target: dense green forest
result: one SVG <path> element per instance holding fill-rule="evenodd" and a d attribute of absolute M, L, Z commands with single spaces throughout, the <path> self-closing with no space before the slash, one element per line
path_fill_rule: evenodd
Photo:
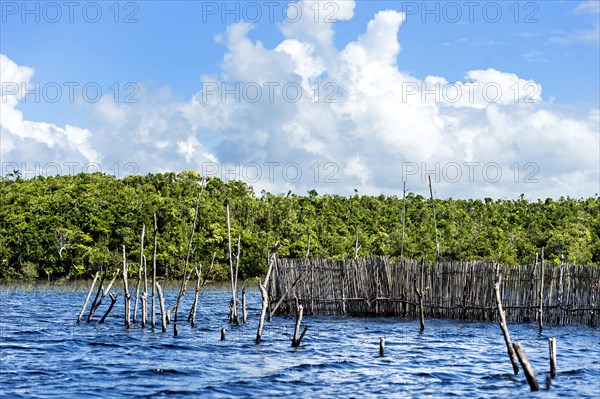
<path fill-rule="evenodd" d="M 150 261 L 153 250 L 153 212 L 158 216 L 158 274 L 170 277 L 181 276 L 201 178 L 196 172 L 187 171 L 177 174 L 171 173 L 130 176 L 120 179 L 101 173 L 25 179 L 0 178 L 0 279 L 27 279 L 87 278 L 103 267 L 117 267 L 121 261 L 120 249 L 125 244 L 133 271 L 138 269 L 141 226 L 146 225 L 145 254 Z M 239 181 L 224 182 L 216 178 L 208 178 L 199 206 L 199 217 L 193 243 L 192 264 L 207 264 L 216 251 L 216 262 L 213 278 L 226 278 L 228 272 L 226 204 L 230 204 L 234 242 L 241 233 L 242 248 L 240 268 L 241 278 L 256 276 L 265 270 L 268 249 L 276 240 L 282 244 L 278 255 L 286 257 L 304 257 L 310 235 L 310 254 L 314 257 L 347 258 L 353 256 L 357 227 L 361 255 L 376 254 L 399 258 L 401 253 L 403 200 L 395 196 L 356 196 L 320 195 L 313 190 L 304 195 L 276 195 L 263 192 L 258 196 L 249 185 Z M 522 197 L 515 200 L 470 200 L 436 199 L 435 204 L 441 258 L 458 260 L 490 259 L 509 264 L 531 263 L 538 249 L 544 247 L 547 260 L 558 262 L 562 254 L 569 262 L 581 264 L 600 263 L 600 198 L 576 199 L 566 198 L 529 201 Z M 435 259 L 435 238 L 431 200 L 409 192 L 406 197 L 406 217 L 404 257 Z"/>

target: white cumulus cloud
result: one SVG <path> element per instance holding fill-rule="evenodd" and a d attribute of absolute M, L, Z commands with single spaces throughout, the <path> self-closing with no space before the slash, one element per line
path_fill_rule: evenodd
<path fill-rule="evenodd" d="M 0 156 L 4 164 L 11 163 L 10 167 L 28 163 L 32 165 L 39 164 L 41 169 L 46 163 L 61 161 L 65 159 L 87 163 L 99 163 L 101 159 L 100 154 L 93 147 L 90 142 L 92 134 L 89 130 L 68 125 L 61 127 L 49 123 L 30 121 L 24 118 L 22 112 L 17 109 L 25 90 L 31 89 L 29 84 L 34 72 L 32 68 L 18 65 L 4 54 L 0 54 L 0 86 L 2 87 L 0 120 L 1 136 Z"/>
<path fill-rule="evenodd" d="M 406 18 L 404 13 L 387 9 L 376 13 L 357 38 L 338 50 L 334 44 L 335 24 L 325 19 L 333 9 L 337 20 L 353 19 L 355 1 L 323 2 L 301 1 L 295 4 L 303 11 L 301 21 L 278 24 L 284 38 L 272 48 L 248 36 L 254 25 L 246 23 L 231 24 L 219 38 L 226 50 L 219 71 L 201 77 L 202 89 L 188 100 L 176 100 L 167 88 L 140 88 L 138 104 L 111 104 L 108 99 L 87 105 L 93 128 L 79 132 L 74 128 L 32 128 L 14 116 L 2 124 L 3 131 L 14 123 L 27 131 L 28 136 L 50 147 L 58 145 L 56 129 L 62 129 L 63 147 L 78 150 L 82 156 L 114 162 L 134 162 L 142 173 L 164 170 L 203 169 L 222 177 L 232 177 L 233 165 L 239 165 L 237 178 L 245 179 L 244 168 L 252 164 L 252 177 L 258 164 L 261 169 L 260 178 L 251 180 L 257 191 L 264 188 L 271 191 L 304 193 L 313 188 L 323 192 L 351 194 L 356 187 L 363 193 L 401 194 L 403 179 L 411 191 L 426 192 L 427 174 L 431 174 L 438 197 L 514 197 L 524 192 L 528 197 L 589 196 L 599 192 L 598 110 L 582 110 L 579 115 L 545 100 L 541 84 L 532 77 L 492 68 L 465 71 L 463 81 L 449 82 L 443 75 L 442 65 L 437 76 L 417 77 L 402 69 L 402 58 L 412 56 L 403 50 L 397 36 Z M 7 147 L 3 132 L 3 146 L 12 154 L 23 153 L 15 140 L 19 138 L 19 130 L 12 126 Z M 31 76 L 32 70 L 14 66 L 11 71 L 24 79 Z M 319 8 L 319 19 L 313 12 Z"/>

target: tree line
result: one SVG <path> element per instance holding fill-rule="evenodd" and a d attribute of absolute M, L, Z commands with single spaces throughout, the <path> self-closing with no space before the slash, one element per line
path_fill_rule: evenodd
<path fill-rule="evenodd" d="M 270 248 L 275 241 L 280 241 L 279 257 L 305 257 L 310 239 L 310 256 L 324 258 L 349 258 L 354 256 L 356 237 L 360 246 L 359 255 L 385 255 L 395 258 L 426 258 L 432 260 L 437 256 L 432 204 L 435 208 L 441 259 L 472 260 L 489 259 L 511 265 L 532 263 L 538 250 L 544 246 L 546 259 L 557 263 L 562 260 L 580 264 L 600 264 L 600 196 L 583 199 L 564 198 L 530 201 L 521 196 L 517 199 L 436 199 L 433 205 L 430 199 L 416 193 L 407 193 L 406 197 L 356 195 L 348 197 L 336 195 L 320 195 L 313 189 L 305 195 L 261 193 L 257 195 L 250 186 L 240 181 L 225 182 L 217 178 L 207 178 L 199 207 L 199 215 L 192 245 L 191 265 L 207 265 L 216 253 L 212 279 L 227 279 L 228 265 L 226 203 L 230 206 L 233 242 L 241 239 L 240 277 L 249 278 L 265 273 Z M 122 245 L 126 246 L 132 271 L 139 262 L 140 233 L 144 224 L 147 232 L 144 253 L 150 261 L 153 251 L 153 215 L 157 214 L 158 226 L 157 261 L 159 275 L 174 279 L 182 274 L 198 194 L 202 177 L 194 171 L 127 176 L 121 179 L 100 173 L 24 179 L 8 176 L 0 179 L 0 279 L 31 279 L 88 278 L 101 269 L 119 267 Z"/>

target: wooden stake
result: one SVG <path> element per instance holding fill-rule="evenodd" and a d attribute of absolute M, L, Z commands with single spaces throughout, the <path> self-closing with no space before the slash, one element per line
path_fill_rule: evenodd
<path fill-rule="evenodd" d="M 420 275 L 421 273 L 420 280 L 420 289 L 417 288 L 416 279 L 414 283 L 414 287 L 416 292 L 419 305 L 419 313 L 420 327 L 420 331 L 423 332 L 425 328 L 424 319 L 423 292 L 424 294 L 424 264 L 425 262 L 424 257 L 421 264 Z"/>
<path fill-rule="evenodd" d="M 130 301 L 131 297 L 128 290 L 128 267 L 126 257 L 126 249 L 125 245 L 122 246 L 123 264 L 123 272 L 124 294 L 124 298 L 125 314 L 124 318 L 125 326 L 128 330 L 130 327 Z"/>
<path fill-rule="evenodd" d="M 385 356 L 385 340 L 382 336 L 380 339 L 379 346 L 379 353 L 381 357 Z"/>
<path fill-rule="evenodd" d="M 95 285 L 99 275 L 99 272 L 96 272 L 95 276 L 93 280 L 87 295 L 80 312 L 77 319 L 77 323 L 80 323 L 81 318 L 82 318 L 90 298 Z"/>
<path fill-rule="evenodd" d="M 142 280 L 143 258 L 143 244 L 145 229 L 145 225 L 143 225 L 140 244 L 140 260 L 138 272 L 138 277 L 136 287 L 135 301 L 134 305 L 133 318 L 133 322 L 135 325 L 137 318 L 138 304 L 140 297 L 140 292 Z"/>
<path fill-rule="evenodd" d="M 539 327 L 539 334 L 542 334 L 543 328 L 543 301 L 544 279 L 544 248 L 542 248 L 541 253 L 541 257 L 540 278 L 539 301 L 538 317 Z"/>
<path fill-rule="evenodd" d="M 132 317 L 132 323 L 136 325 L 137 319 L 137 315 L 140 292 L 142 279 L 142 265 L 140 264 L 138 272 L 138 277 L 136 282 L 136 286 L 134 303 L 134 307 Z"/>
<path fill-rule="evenodd" d="M 158 293 L 158 297 L 160 306 L 161 316 L 162 332 L 167 332 L 166 314 L 164 302 L 164 298 L 162 289 L 159 283 L 155 281 L 156 288 Z"/>
<path fill-rule="evenodd" d="M 246 324 L 247 320 L 246 303 L 246 291 L 245 287 L 243 287 L 242 292 L 242 320 L 243 324 Z"/>
<path fill-rule="evenodd" d="M 549 338 L 549 346 L 550 368 L 550 374 L 551 378 L 556 378 L 557 376 L 556 363 L 556 339 L 554 338 Z"/>
<path fill-rule="evenodd" d="M 153 214 L 154 220 L 154 237 L 153 260 L 153 272 L 152 276 L 151 311 L 151 326 L 153 330 L 155 327 L 155 297 L 156 275 L 156 264 L 157 242 L 158 233 L 157 220 L 156 213 Z"/>
<path fill-rule="evenodd" d="M 275 256 L 280 244 L 278 242 L 271 248 L 271 255 L 268 262 L 268 269 L 265 278 L 264 283 L 259 280 L 259 288 L 261 293 L 262 299 L 262 307 L 257 331 L 256 342 L 258 344 L 260 343 L 262 336 L 262 331 L 264 324 L 264 320 L 267 310 L 269 299 L 267 289 L 274 262 L 275 262 L 276 258 Z"/>
<path fill-rule="evenodd" d="M 141 296 L 142 310 L 142 323 L 141 327 L 144 328 L 145 328 L 147 317 L 147 293 L 145 292 L 143 292 Z"/>
<path fill-rule="evenodd" d="M 110 293 L 109 295 L 111 299 L 111 303 L 109 306 L 109 307 L 99 322 L 100 323 L 104 323 L 106 318 L 109 314 L 113 308 L 117 300 L 117 295 L 113 293 Z"/>
<path fill-rule="evenodd" d="M 517 355 L 531 389 L 531 391 L 538 391 L 539 389 L 535 376 L 527 357 L 525 352 L 520 343 L 517 342 L 512 345 Z"/>
<path fill-rule="evenodd" d="M 514 374 L 516 375 L 519 373 L 519 369 L 517 361 L 517 357 L 514 349 L 511 343 L 510 336 L 509 332 L 507 328 L 505 316 L 501 301 L 500 292 L 501 275 L 498 275 L 497 281 L 494 286 L 497 307 L 499 316 L 499 324 L 503 333 L 503 334 L 507 348 L 507 351 L 512 365 Z"/>
<path fill-rule="evenodd" d="M 146 258 L 143 254 L 142 256 L 144 273 L 144 291 L 143 291 L 141 299 L 142 303 L 142 328 L 146 328 L 145 327 L 147 320 L 148 289 L 147 282 L 147 262 Z"/>
<path fill-rule="evenodd" d="M 295 326 L 294 333 L 291 346 L 294 347 L 299 347 L 302 340 L 305 334 L 308 329 L 309 328 L 305 327 L 301 335 L 298 337 L 300 327 L 303 315 L 303 306 L 299 304 L 298 298 L 295 298 L 296 306 L 296 321 Z"/>
<path fill-rule="evenodd" d="M 563 279 L 564 257 L 565 256 L 561 255 L 561 261 L 559 271 L 559 280 L 557 284 L 557 301 L 556 305 L 557 309 L 557 320 L 556 324 L 561 326 L 563 320 L 562 313 L 562 295 L 563 295 L 562 291 Z"/>
<path fill-rule="evenodd" d="M 235 271 L 234 286 L 235 298 L 232 304 L 234 308 L 232 312 L 233 318 L 233 323 L 239 326 L 238 305 L 239 303 L 237 299 L 237 291 L 238 275 L 240 255 L 241 245 L 241 234 L 238 234 L 238 239 L 236 257 L 235 255 L 236 261 Z"/>

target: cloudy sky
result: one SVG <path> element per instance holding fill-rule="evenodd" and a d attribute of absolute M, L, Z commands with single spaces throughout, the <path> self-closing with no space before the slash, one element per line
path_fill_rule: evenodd
<path fill-rule="evenodd" d="M 410 191 L 427 195 L 427 179 L 430 175 L 437 198 L 515 198 L 522 193 L 529 199 L 566 196 L 587 197 L 600 193 L 600 18 L 598 1 L 445 2 L 397 1 L 322 1 L 289 2 L 135 1 L 111 2 L 1 2 L 0 61 L 1 65 L 0 152 L 3 175 L 18 168 L 24 177 L 99 171 L 119 176 L 190 169 L 226 179 L 242 179 L 261 191 L 304 194 L 313 187 L 320 193 L 401 195 L 403 180 Z"/>

